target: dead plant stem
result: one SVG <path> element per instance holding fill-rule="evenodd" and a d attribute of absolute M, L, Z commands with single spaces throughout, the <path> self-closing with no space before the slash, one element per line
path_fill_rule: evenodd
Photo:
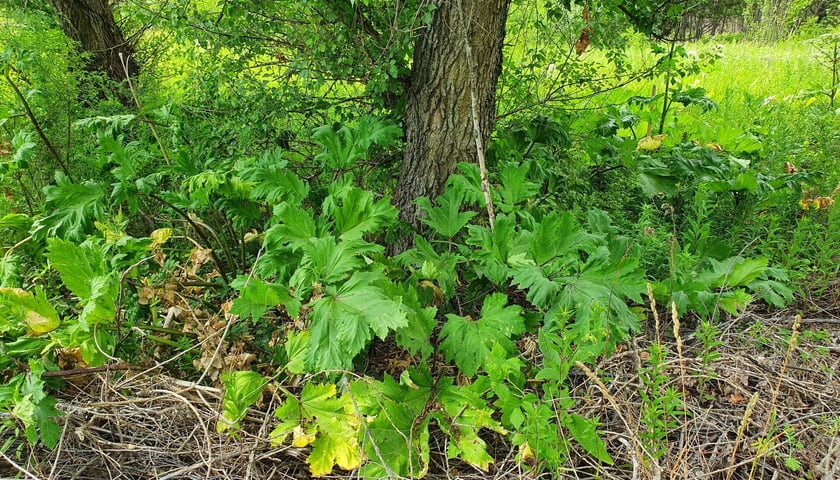
<path fill-rule="evenodd" d="M 476 95 L 477 83 L 476 75 L 469 38 L 469 26 L 463 8 L 463 3 L 459 0 L 457 5 L 459 10 L 460 18 L 462 25 L 464 48 L 466 58 L 469 72 L 470 88 L 470 102 L 473 127 L 473 131 L 478 163 L 481 177 L 481 189 L 484 194 L 491 232 L 494 230 L 495 218 L 494 208 L 490 191 L 489 182 L 487 174 L 483 141 L 478 113 L 478 104 Z"/>

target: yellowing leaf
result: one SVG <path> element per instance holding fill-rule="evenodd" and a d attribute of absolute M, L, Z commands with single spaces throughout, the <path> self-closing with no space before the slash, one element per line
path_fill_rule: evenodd
<path fill-rule="evenodd" d="M 27 311 L 25 320 L 28 331 L 35 335 L 41 335 L 56 329 L 60 325 L 56 317 L 52 319 L 32 310 Z"/>
<path fill-rule="evenodd" d="M 536 458 L 535 454 L 533 450 L 530 446 L 527 441 L 519 446 L 519 457 L 520 461 L 534 467 L 536 466 Z"/>
<path fill-rule="evenodd" d="M 345 470 L 350 470 L 361 466 L 361 456 L 360 449 L 357 443 L 355 432 L 351 429 L 343 428 L 340 418 L 333 417 L 326 422 L 332 425 L 326 429 L 335 432 L 344 432 L 344 435 L 322 432 L 312 445 L 313 449 L 308 459 L 312 476 L 321 476 L 331 473 L 335 465 Z"/>
<path fill-rule="evenodd" d="M 489 454 L 486 449 L 486 442 L 478 436 L 476 429 L 466 428 L 459 428 L 459 437 L 456 442 L 459 453 L 462 459 L 485 472 L 488 471 L 490 465 L 494 463 L 494 459 Z"/>
<path fill-rule="evenodd" d="M 105 239 L 106 243 L 112 244 L 117 242 L 123 238 L 127 236 L 125 232 L 117 227 L 113 225 L 96 221 L 95 220 L 94 225 L 103 235 Z"/>
<path fill-rule="evenodd" d="M 829 197 L 820 196 L 813 198 L 804 198 L 799 201 L 801 208 L 808 210 L 816 210 L 825 209 L 833 206 L 835 202 L 833 198 Z"/>
<path fill-rule="evenodd" d="M 42 335 L 54 330 L 60 326 L 60 320 L 57 313 L 39 285 L 35 290 L 35 294 L 16 288 L 0 288 L 0 305 L 4 304 L 10 307 L 14 318 L 23 323 L 29 335 Z"/>
<path fill-rule="evenodd" d="M 307 446 L 314 442 L 316 438 L 316 432 L 314 429 L 310 432 L 305 431 L 302 426 L 298 425 L 294 428 L 293 433 L 292 446 L 296 448 L 302 448 Z"/>
<path fill-rule="evenodd" d="M 639 140 L 637 148 L 639 150 L 650 151 L 654 151 L 660 148 L 662 141 L 668 136 L 663 134 L 649 136 L 651 135 L 646 136 Z"/>
<path fill-rule="evenodd" d="M 435 306 L 440 307 L 444 300 L 445 296 L 443 291 L 434 282 L 427 280 L 423 280 L 419 282 L 419 286 L 431 289 L 432 291 L 433 302 Z"/>
<path fill-rule="evenodd" d="M 821 196 L 822 197 L 817 197 L 812 200 L 817 209 L 824 209 L 833 206 L 834 202 L 833 198 L 829 197 L 825 197 Z"/>
<path fill-rule="evenodd" d="M 243 237 L 243 242 L 247 244 L 256 241 L 262 242 L 264 238 L 264 233 L 259 233 L 255 230 L 252 230 L 246 233 Z"/>
<path fill-rule="evenodd" d="M 274 416 L 280 420 L 280 422 L 269 435 L 270 442 L 274 446 L 279 446 L 285 443 L 288 434 L 293 432 L 300 425 L 300 404 L 296 399 L 292 398 L 286 401 L 274 411 Z"/>
<path fill-rule="evenodd" d="M 327 475 L 332 472 L 334 465 L 346 470 L 357 468 L 361 465 L 361 448 L 358 442 L 360 422 L 349 394 L 336 398 L 336 386 L 332 384 L 321 384 L 307 383 L 298 400 L 292 395 L 275 411 L 275 416 L 282 422 L 270 433 L 271 445 L 281 445 L 292 433 L 292 446 L 299 448 L 311 446 L 312 450 L 307 460 L 313 476 Z"/>
<path fill-rule="evenodd" d="M 29 295 L 25 290 L 18 288 L 9 288 L 3 287 L 5 288 L 0 288 L 0 293 L 6 294 L 10 296 L 15 295 L 13 296 L 20 297 L 25 297 Z"/>
<path fill-rule="evenodd" d="M 723 147 L 720 145 L 716 143 L 710 142 L 711 143 L 706 143 L 705 146 L 711 149 L 716 153 L 723 153 L 724 151 Z"/>
<path fill-rule="evenodd" d="M 158 247 L 166 243 L 171 236 L 173 231 L 172 228 L 161 228 L 152 232 L 149 236 L 152 240 L 150 247 L 153 249 Z"/>

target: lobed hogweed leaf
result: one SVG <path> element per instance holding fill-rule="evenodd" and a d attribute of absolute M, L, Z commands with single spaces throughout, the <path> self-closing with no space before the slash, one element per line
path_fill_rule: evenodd
<path fill-rule="evenodd" d="M 63 283 L 74 295 L 78 297 L 83 305 L 83 309 L 79 316 L 79 325 L 85 330 L 96 324 L 113 322 L 116 314 L 116 302 L 119 290 L 119 286 L 116 276 L 116 272 L 112 272 L 106 264 L 102 248 L 89 242 L 80 245 L 61 239 L 49 239 L 47 256 L 52 267 L 59 272 Z"/>
<path fill-rule="evenodd" d="M 393 223 L 397 218 L 397 209 L 391 205 L 388 196 L 375 202 L 373 192 L 353 187 L 347 192 L 341 204 L 333 211 L 333 218 L 335 226 L 335 233 L 343 240 L 357 240 L 362 238 L 365 234 L 378 232 L 383 226 Z"/>
<path fill-rule="evenodd" d="M 68 177 L 61 172 L 55 172 L 55 184 L 44 187 L 47 208 L 53 211 L 46 217 L 36 221 L 33 235 L 38 241 L 46 238 L 59 237 L 80 242 L 92 226 L 93 219 L 100 220 L 105 217 L 105 192 L 101 186 L 94 182 L 88 181 L 81 184 L 73 184 Z"/>
<path fill-rule="evenodd" d="M 787 286 L 789 279 L 786 272 L 779 268 L 769 267 L 755 280 L 749 283 L 749 287 L 758 298 L 777 308 L 782 308 L 793 301 L 794 296 L 791 288 Z"/>
<path fill-rule="evenodd" d="M 304 256 L 301 262 L 301 269 L 309 274 L 309 279 L 324 284 L 334 284 L 347 278 L 350 272 L 361 268 L 364 264 L 360 254 L 366 253 L 381 248 L 360 240 L 346 241 L 338 241 L 333 237 L 314 238 L 302 246 Z"/>
<path fill-rule="evenodd" d="M 458 457 L 486 472 L 494 460 L 487 451 L 485 442 L 479 435 L 480 431 L 485 428 L 503 435 L 509 433 L 493 418 L 494 410 L 488 406 L 481 393 L 489 387 L 486 378 L 480 379 L 471 385 L 465 386 L 454 385 L 451 378 L 440 380 L 438 388 L 440 392 L 438 398 L 443 410 L 431 414 L 437 421 L 442 430 L 449 436 L 451 441 L 447 453 L 449 458 Z"/>
<path fill-rule="evenodd" d="M 251 164 L 243 167 L 240 171 L 240 178 L 248 184 L 252 185 L 248 197 L 252 200 L 262 200 L 272 205 L 284 200 L 293 205 L 299 204 L 309 194 L 309 186 L 302 181 L 297 175 L 287 168 L 288 162 L 282 158 L 282 149 L 277 148 L 265 152 L 261 157 Z"/>
<path fill-rule="evenodd" d="M 386 373 L 382 381 L 357 380 L 350 384 L 350 389 L 357 401 L 361 414 L 370 420 L 367 425 L 368 442 L 365 442 L 365 451 L 370 461 L 362 468 L 361 473 L 364 478 L 383 478 L 388 476 L 388 470 L 403 478 L 422 478 L 429 467 L 429 425 L 431 418 L 422 415 L 430 400 L 433 380 L 427 369 L 410 368 L 401 375 L 399 383 Z"/>
<path fill-rule="evenodd" d="M 293 300 L 287 287 L 277 284 L 264 281 L 257 277 L 241 275 L 232 282 L 232 286 L 240 290 L 240 295 L 233 302 L 230 312 L 244 319 L 249 317 L 255 322 L 260 319 L 265 312 L 280 305 L 283 305 Z"/>
<path fill-rule="evenodd" d="M 507 306 L 507 295 L 497 293 L 485 297 L 480 317 L 478 321 L 452 314 L 447 315 L 447 321 L 440 333 L 441 339 L 440 348 L 447 360 L 454 361 L 466 376 L 473 377 L 479 369 L 484 367 L 491 356 L 494 346 L 499 345 L 509 352 L 517 350 L 510 338 L 526 331 L 521 306 Z"/>
<path fill-rule="evenodd" d="M 357 160 L 367 158 L 368 152 L 372 144 L 384 146 L 393 142 L 402 135 L 402 130 L 394 123 L 378 119 L 374 117 L 367 116 L 359 119 L 355 126 L 344 125 L 337 129 L 332 125 L 324 125 L 313 130 L 312 139 L 325 148 L 315 158 L 321 162 L 322 168 L 334 171 L 342 171 L 351 168 Z"/>
<path fill-rule="evenodd" d="M 265 240 L 265 246 L 283 246 L 287 245 L 293 248 L 299 248 L 311 239 L 316 237 L 316 227 L 312 211 L 286 202 L 277 206 L 274 210 L 275 219 L 277 223 L 267 230 Z"/>
<path fill-rule="evenodd" d="M 455 236 L 477 213 L 473 211 L 460 211 L 465 198 L 464 188 L 459 188 L 456 184 L 446 189 L 443 194 L 436 198 L 434 208 L 428 198 L 424 197 L 418 198 L 415 202 L 425 214 L 421 221 L 443 237 L 449 239 Z"/>
<path fill-rule="evenodd" d="M 90 299 L 92 295 L 92 287 L 91 282 L 98 276 L 106 275 L 109 271 L 106 267 L 103 252 L 99 249 L 89 244 L 79 245 L 69 241 L 57 238 L 47 240 L 48 249 L 47 256 L 51 265 L 60 275 L 63 283 L 74 295 L 84 301 Z"/>
<path fill-rule="evenodd" d="M 505 212 L 510 213 L 516 205 L 524 202 L 535 196 L 539 191 L 540 185 L 529 180 L 529 174 L 530 166 L 528 163 L 519 165 L 514 163 L 507 163 L 499 173 L 499 178 L 501 185 L 499 192 L 501 196 L 500 208 Z"/>
<path fill-rule="evenodd" d="M 508 262 L 511 267 L 513 282 L 523 289 L 527 290 L 526 299 L 539 308 L 548 309 L 553 303 L 556 293 L 560 290 L 560 285 L 549 278 L 545 271 L 532 260 L 527 258 L 525 254 L 520 254 L 510 258 Z"/>
<path fill-rule="evenodd" d="M 746 259 L 738 256 L 734 256 L 721 261 L 709 258 L 709 269 L 705 271 L 699 276 L 698 280 L 703 283 L 713 288 L 734 287 L 741 287 L 746 286 L 758 278 L 766 269 L 769 261 L 765 258 L 756 258 Z"/>
<path fill-rule="evenodd" d="M 356 272 L 341 286 L 330 285 L 326 287 L 324 296 L 312 302 L 310 347 L 307 356 L 307 363 L 311 368 L 325 370 L 350 368 L 353 359 L 367 344 L 374 334 L 383 339 L 390 332 L 409 325 L 405 312 L 401 307 L 401 300 L 388 297 L 378 283 L 385 281 L 383 274 L 376 272 Z"/>
<path fill-rule="evenodd" d="M 293 433 L 293 442 L 300 446 L 311 444 L 312 449 L 307 459 L 312 476 L 321 476 L 329 474 L 336 465 L 340 468 L 349 470 L 359 467 L 361 463 L 361 452 L 358 441 L 360 422 L 349 394 L 337 397 L 335 384 L 317 384 L 310 382 L 305 385 L 298 399 L 288 396 L 285 402 L 275 411 L 275 416 L 281 421 L 270 434 L 272 444 L 279 445 L 284 444 L 289 435 Z"/>
<path fill-rule="evenodd" d="M 57 445 L 61 432 L 61 428 L 54 418 L 64 414 L 54 407 L 57 403 L 55 398 L 48 395 L 45 390 L 45 384 L 41 377 L 46 369 L 42 360 L 30 359 L 28 363 L 29 370 L 27 374 L 13 378 L 8 384 L 12 388 L 8 389 L 14 406 L 11 412 L 13 416 L 22 422 L 24 426 L 24 435 L 31 444 L 37 443 L 38 439 L 49 449 L 53 449 Z M 18 387 L 14 388 L 15 383 Z"/>

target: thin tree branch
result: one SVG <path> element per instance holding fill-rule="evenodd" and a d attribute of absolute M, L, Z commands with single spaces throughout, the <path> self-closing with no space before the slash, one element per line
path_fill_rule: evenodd
<path fill-rule="evenodd" d="M 139 112 L 143 110 L 134 88 L 129 70 L 129 58 L 123 56 L 122 52 L 119 52 L 118 54 L 123 68 L 128 86 Z M 171 164 L 166 147 L 161 140 L 153 123 L 148 123 L 150 129 L 154 137 L 161 149 L 161 153 L 166 164 L 169 165 Z"/>
<path fill-rule="evenodd" d="M 14 91 L 23 106 L 27 116 L 35 129 L 38 135 L 51 155 L 56 161 L 63 172 L 72 183 L 72 176 L 66 163 L 61 158 L 59 154 L 47 137 L 44 131 L 40 125 L 25 97 L 13 80 L 11 78 L 7 70 L 4 74 L 7 81 Z"/>

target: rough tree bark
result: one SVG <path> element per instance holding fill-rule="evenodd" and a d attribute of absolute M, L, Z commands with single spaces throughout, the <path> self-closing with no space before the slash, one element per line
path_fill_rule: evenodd
<path fill-rule="evenodd" d="M 112 9 L 107 0 L 48 0 L 59 17 L 63 30 L 68 37 L 77 42 L 81 51 L 90 55 L 90 59 L 87 65 L 88 70 L 101 72 L 119 83 L 125 80 L 126 73 L 119 56 L 120 52 L 127 63 L 129 75 L 133 77 L 139 72 L 139 67 L 133 56 L 134 52 L 133 46 L 126 41 L 124 34 L 115 20 Z"/>
<path fill-rule="evenodd" d="M 414 47 L 412 71 L 408 89 L 405 119 L 406 150 L 393 202 L 400 212 L 401 219 L 413 225 L 418 225 L 417 209 L 413 201 L 420 196 L 434 197 L 442 192 L 446 181 L 458 162 L 475 162 L 477 156 L 470 96 L 470 63 L 464 47 L 465 37 L 469 41 L 475 73 L 477 105 L 482 144 L 486 146 L 495 122 L 496 108 L 495 95 L 502 64 L 502 51 L 510 0 L 439 0 L 431 23 L 420 35 Z"/>

